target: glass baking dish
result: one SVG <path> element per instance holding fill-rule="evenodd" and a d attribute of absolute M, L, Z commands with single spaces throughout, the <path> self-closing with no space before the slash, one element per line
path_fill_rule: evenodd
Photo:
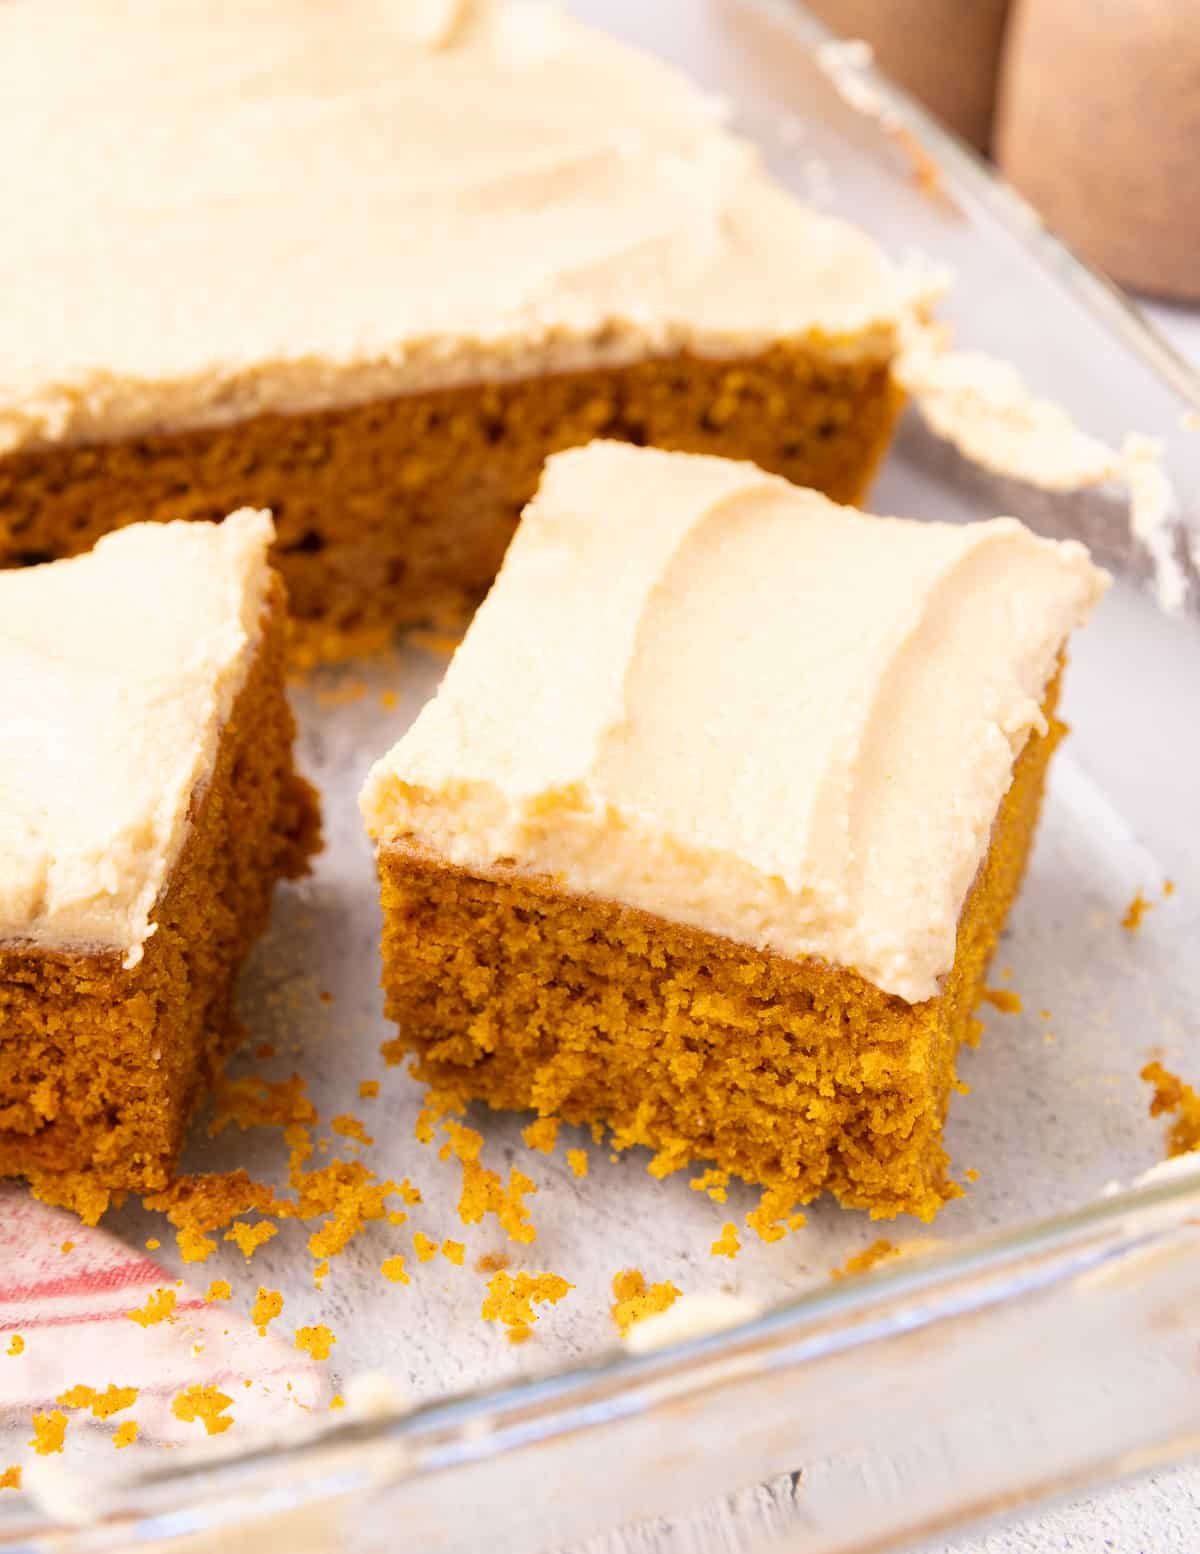
<path fill-rule="evenodd" d="M 535 1177 L 536 1246 L 508 1247 L 498 1231 L 458 1224 L 456 1167 L 414 1139 L 418 1087 L 379 1059 L 378 911 L 355 799 L 366 765 L 400 733 L 435 685 L 445 659 L 416 642 L 383 661 L 320 672 L 295 689 L 304 764 L 323 789 L 328 845 L 312 879 L 284 891 L 245 984 L 244 1015 L 255 1040 L 280 1047 L 279 1064 L 240 1060 L 243 1071 L 303 1072 L 323 1117 L 358 1112 L 357 1080 L 380 1078 L 369 1163 L 382 1175 L 417 1181 L 424 1199 L 403 1232 L 374 1225 L 342 1254 L 319 1292 L 300 1235 L 287 1229 L 246 1264 L 225 1247 L 204 1271 L 230 1279 L 244 1308 L 260 1283 L 283 1291 L 291 1323 L 328 1322 L 339 1338 L 329 1391 L 357 1372 L 385 1376 L 371 1408 L 283 1423 L 276 1439 L 231 1430 L 218 1454 L 139 1449 L 82 1468 L 70 1494 L 2 1498 L 0 1547 L 76 1554 L 140 1547 L 220 1550 L 260 1540 L 280 1549 L 553 1551 L 749 1549 L 770 1544 L 817 1553 L 908 1548 L 967 1524 L 1200 1453 L 1200 1169 L 1112 1193 L 1163 1158 L 1163 1133 L 1138 1072 L 1152 1055 L 1183 1075 L 1200 1075 L 1200 826 L 1200 616 L 1194 559 L 1200 548 L 1200 436 L 1182 418 L 1200 404 L 1200 383 L 1120 296 L 1071 258 L 983 165 L 864 68 L 853 108 L 830 79 L 822 29 L 789 0 L 575 0 L 586 18 L 676 61 L 728 102 L 733 119 L 802 197 L 866 226 L 897 256 L 913 250 L 951 265 L 957 280 L 941 311 L 961 344 L 1002 355 L 1090 432 L 1115 445 L 1131 430 L 1157 435 L 1186 520 L 1178 550 L 1193 587 L 1183 611 L 1160 612 L 1120 492 L 1045 493 L 975 470 L 909 412 L 871 499 L 874 510 L 958 521 L 1012 510 L 1045 533 L 1080 536 L 1118 576 L 1112 593 L 1073 649 L 1065 706 L 1074 733 L 1058 758 L 1033 867 L 992 973 L 1023 1011 L 986 1010 L 984 1043 L 964 1056 L 947 1138 L 965 1193 L 926 1231 L 814 1204 L 803 1229 L 769 1246 L 744 1231 L 736 1262 L 708 1254 L 725 1221 L 742 1221 L 757 1195 L 731 1186 L 725 1205 L 593 1145 L 586 1181 L 566 1171 L 561 1154 L 532 1155 L 519 1140 L 524 1118 L 484 1118 L 487 1160 Z M 760 1314 L 645 1355 L 621 1349 L 609 1313 L 612 1274 L 632 1265 L 691 1294 L 736 1293 Z M 563 1273 L 576 1287 L 519 1348 L 478 1317 L 485 1285 L 474 1260 L 504 1250 L 519 1267 Z M 277 1169 L 272 1140 L 229 1132 L 193 1145 L 191 1169 Z M 467 1267 L 414 1267 L 411 1230 L 467 1242 Z M 836 1282 L 829 1272 L 884 1234 L 910 1255 Z M 161 1221 L 131 1207 L 113 1222 L 133 1245 L 162 1230 Z M 409 1251 L 414 1283 L 400 1290 L 379 1277 L 381 1257 Z M 1153 905 L 1138 933 L 1121 927 L 1136 892 Z"/>

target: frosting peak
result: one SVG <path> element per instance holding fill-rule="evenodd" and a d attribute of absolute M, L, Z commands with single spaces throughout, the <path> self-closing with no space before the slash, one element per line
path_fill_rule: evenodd
<path fill-rule="evenodd" d="M 478 871 L 512 858 L 521 871 L 560 875 L 567 885 L 758 946 L 855 967 L 876 984 L 913 1002 L 933 995 L 953 960 L 957 916 L 988 845 L 991 826 L 1070 630 L 1084 621 L 1106 584 L 1079 544 L 1043 541 L 1010 517 L 962 527 L 860 515 L 745 464 L 599 443 L 552 458 L 497 579 L 435 697 L 394 751 L 373 769 L 362 798 L 369 829 L 379 842 L 411 842 Z"/>
<path fill-rule="evenodd" d="M 672 69 L 545 6 L 488 0 L 261 0 L 8 0 L 0 6 L 0 144 L 5 145 L 5 221 L 0 232 L 0 291 L 10 300 L 0 370 L 0 450 L 217 423 L 269 410 L 308 410 L 445 385 L 636 360 L 685 348 L 712 355 L 748 354 L 780 338 L 818 333 L 882 359 L 891 355 L 897 321 L 911 310 L 913 281 L 892 268 L 865 234 L 800 206 L 723 126 L 712 102 Z"/>

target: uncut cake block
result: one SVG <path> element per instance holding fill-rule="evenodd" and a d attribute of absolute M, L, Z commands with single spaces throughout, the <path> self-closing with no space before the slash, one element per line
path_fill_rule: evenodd
<path fill-rule="evenodd" d="M 931 289 L 889 264 L 864 233 L 800 205 L 723 126 L 717 107 L 674 70 L 546 7 L 485 0 L 224 3 L 148 0 L 9 0 L 0 7 L 0 144 L 22 148 L 6 161 L 0 292 L 21 302 L 7 317 L 0 371 L 0 566 L 21 566 L 87 550 L 101 533 L 137 519 L 218 518 L 242 503 L 271 508 L 301 656 L 331 656 L 377 645 L 397 626 L 461 613 L 485 593 L 549 453 L 600 436 L 751 459 L 847 501 L 859 499 L 886 443 L 901 399 L 891 368 L 902 336 Z"/>
<path fill-rule="evenodd" d="M 1065 638 L 1086 618 L 1107 582 L 1079 544 L 1046 542 L 1009 517 L 963 527 L 864 516 L 742 463 L 599 443 L 552 458 L 494 585 L 431 703 L 368 778 L 361 801 L 382 878 L 386 1006 L 418 1075 L 447 1097 L 608 1125 L 618 1146 L 648 1145 L 658 1172 L 702 1160 L 803 1202 L 825 1190 L 878 1216 L 932 1215 L 952 1192 L 941 1135 L 956 1059 L 1032 840 L 1047 764 L 1062 730 L 1054 712 Z"/>
<path fill-rule="evenodd" d="M 283 586 L 267 563 L 274 529 L 268 514 L 246 510 L 215 524 L 137 525 L 101 540 L 89 555 L 0 575 L 0 1175 L 24 1175 L 41 1194 L 95 1219 L 115 1191 L 160 1189 L 169 1182 L 191 1113 L 237 1036 L 232 997 L 238 968 L 266 921 L 275 881 L 302 873 L 318 838 L 315 794 L 292 767 L 293 723 L 283 688 L 288 626 Z"/>

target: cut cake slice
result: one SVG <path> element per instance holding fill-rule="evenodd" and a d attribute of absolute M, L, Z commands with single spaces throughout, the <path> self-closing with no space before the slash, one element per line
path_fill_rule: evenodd
<path fill-rule="evenodd" d="M 418 1074 L 445 1097 L 608 1125 L 618 1145 L 648 1145 L 661 1172 L 702 1160 L 802 1202 L 825 1190 L 876 1215 L 932 1215 L 952 1192 L 941 1134 L 961 1044 L 1032 842 L 1047 763 L 1062 731 L 1054 712 L 1065 639 L 1088 616 L 1106 581 L 1079 544 L 1043 541 L 1010 517 L 962 527 L 864 516 L 742 463 L 599 443 L 552 458 L 495 583 L 432 702 L 369 777 L 361 801 L 382 876 L 386 1005 Z"/>
<path fill-rule="evenodd" d="M 24 1175 L 44 1195 L 95 1218 L 115 1190 L 163 1188 L 170 1179 L 190 1114 L 237 1036 L 232 997 L 238 968 L 265 923 L 275 881 L 302 873 L 318 838 L 315 794 L 292 767 L 293 726 L 283 682 L 288 627 L 283 586 L 266 561 L 274 530 L 268 514 L 246 510 L 215 524 L 136 525 L 104 539 L 86 556 L 0 575 L 0 1175 Z"/>

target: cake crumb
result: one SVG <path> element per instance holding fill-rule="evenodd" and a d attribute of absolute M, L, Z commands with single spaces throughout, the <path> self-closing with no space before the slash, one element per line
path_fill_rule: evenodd
<path fill-rule="evenodd" d="M 280 1292 L 259 1286 L 256 1298 L 251 1311 L 251 1320 L 255 1325 L 260 1336 L 265 1337 L 268 1325 L 281 1314 L 284 1306 L 284 1298 Z"/>
<path fill-rule="evenodd" d="M 1138 932 L 1147 913 L 1153 909 L 1154 904 L 1145 897 L 1139 888 L 1129 904 L 1121 920 L 1121 927 L 1131 933 Z"/>
<path fill-rule="evenodd" d="M 28 1443 L 38 1455 L 49 1455 L 62 1452 L 67 1425 L 67 1417 L 59 1408 L 49 1412 L 34 1412 L 32 1416 L 32 1426 L 34 1433 Z"/>
<path fill-rule="evenodd" d="M 175 1290 L 170 1288 L 158 1288 L 148 1298 L 143 1307 L 127 1311 L 125 1315 L 142 1327 L 149 1327 L 165 1321 L 173 1321 L 177 1298 Z"/>
<path fill-rule="evenodd" d="M 332 992 L 328 990 L 320 990 L 318 994 L 319 1001 L 324 1005 L 329 1006 L 333 1004 L 335 1000 Z"/>
<path fill-rule="evenodd" d="M 456 1266 L 463 1266 L 465 1255 L 465 1244 L 447 1238 L 442 1244 L 441 1250 L 444 1257 Z"/>
<path fill-rule="evenodd" d="M 137 1439 L 139 1427 L 135 1420 L 129 1420 L 121 1423 L 115 1432 L 113 1438 L 113 1446 L 117 1449 L 123 1449 L 135 1443 Z"/>
<path fill-rule="evenodd" d="M 317 1111 L 307 1094 L 305 1080 L 299 1074 L 293 1074 L 286 1079 L 274 1081 L 258 1075 L 220 1079 L 214 1092 L 213 1115 L 208 1127 L 209 1137 L 217 1136 L 232 1124 L 242 1131 L 258 1127 L 287 1127 L 294 1124 L 314 1125 L 319 1120 Z"/>
<path fill-rule="evenodd" d="M 714 1256 L 722 1256 L 732 1259 L 736 1258 L 741 1248 L 735 1222 L 728 1222 L 723 1225 L 720 1236 L 711 1244 L 710 1253 Z"/>
<path fill-rule="evenodd" d="M 328 1259 L 324 1259 L 314 1264 L 312 1272 L 314 1287 L 320 1291 L 330 1271 L 330 1263 Z"/>
<path fill-rule="evenodd" d="M 269 1220 L 263 1220 L 255 1224 L 238 1220 L 225 1235 L 223 1240 L 236 1244 L 248 1263 L 257 1250 L 278 1234 L 278 1226 Z"/>
<path fill-rule="evenodd" d="M 639 1269 L 626 1269 L 615 1274 L 612 1281 L 613 1304 L 610 1309 L 610 1314 L 621 1336 L 625 1336 L 633 1325 L 670 1308 L 682 1293 L 673 1282 L 667 1281 L 656 1283 L 648 1286 L 644 1275 Z"/>
<path fill-rule="evenodd" d="M 887 1238 L 879 1238 L 863 1251 L 848 1257 L 842 1265 L 831 1270 L 831 1278 L 836 1280 L 868 1271 L 884 1261 L 901 1255 L 898 1247 Z"/>
<path fill-rule="evenodd" d="M 522 1342 L 529 1338 L 534 1323 L 538 1320 L 532 1304 L 557 1304 L 575 1287 L 557 1274 L 519 1272 L 514 1275 L 500 1270 L 489 1280 L 488 1293 L 480 1309 L 483 1321 L 504 1323 L 510 1342 Z"/>
<path fill-rule="evenodd" d="M 344 1113 L 334 1117 L 329 1124 L 333 1132 L 343 1137 L 367 1146 L 372 1146 L 376 1140 L 366 1132 L 363 1122 L 350 1114 Z"/>
<path fill-rule="evenodd" d="M 396 1254 L 384 1260 L 380 1267 L 380 1271 L 386 1279 L 394 1283 L 410 1284 L 410 1279 L 406 1269 L 405 1259 L 402 1254 Z"/>
<path fill-rule="evenodd" d="M 1146 1065 L 1140 1072 L 1141 1079 L 1155 1087 L 1150 1106 L 1151 1118 L 1167 1115 L 1176 1117 L 1168 1133 L 1167 1146 L 1169 1158 L 1200 1150 L 1200 1095 L 1194 1088 L 1166 1069 L 1161 1062 L 1156 1060 Z"/>
<path fill-rule="evenodd" d="M 536 1183 L 517 1168 L 511 1168 L 507 1188 L 496 1172 L 482 1165 L 480 1157 L 484 1140 L 481 1133 L 453 1119 L 446 1119 L 442 1125 L 447 1138 L 440 1151 L 441 1159 L 457 1158 L 462 1170 L 462 1184 L 458 1206 L 459 1218 L 467 1225 L 479 1223 L 487 1213 L 494 1213 L 510 1239 L 522 1245 L 536 1241 L 536 1230 L 531 1221 L 524 1199 L 537 1192 Z"/>
<path fill-rule="evenodd" d="M 13 1333 L 11 1337 L 7 1351 L 8 1356 L 20 1356 L 24 1351 L 26 1346 L 25 1341 L 22 1335 L 18 1333 Z"/>
<path fill-rule="evenodd" d="M 1175 894 L 1176 890 L 1176 883 L 1170 878 L 1164 880 L 1162 892 L 1164 897 L 1169 898 Z"/>
<path fill-rule="evenodd" d="M 774 1243 L 782 1240 L 789 1230 L 796 1231 L 807 1222 L 803 1213 L 793 1212 L 795 1196 L 790 1188 L 766 1188 L 762 1193 L 759 1205 L 745 1216 L 745 1224 L 755 1232 L 764 1243 Z"/>
<path fill-rule="evenodd" d="M 585 1150 L 581 1148 L 572 1148 L 567 1150 L 566 1157 L 569 1169 L 576 1178 L 586 1178 L 589 1170 L 589 1158 Z"/>
<path fill-rule="evenodd" d="M 359 1081 L 358 1092 L 360 1099 L 372 1099 L 377 1098 L 380 1092 L 380 1081 L 371 1079 L 364 1079 Z"/>
<path fill-rule="evenodd" d="M 269 1187 L 252 1179 L 243 1168 L 228 1172 L 182 1175 L 164 1192 L 147 1196 L 142 1200 L 145 1208 L 163 1212 L 172 1226 L 209 1232 L 226 1227 L 240 1215 L 250 1212 L 272 1213 L 287 1209 L 288 1205 L 280 1200 Z"/>
<path fill-rule="evenodd" d="M 149 1237 L 144 1244 L 146 1249 L 150 1251 L 154 1251 L 161 1248 L 161 1242 L 159 1238 L 155 1237 Z"/>
<path fill-rule="evenodd" d="M 64 1240 L 61 1244 L 60 1250 L 63 1255 L 67 1255 L 75 1249 L 76 1243 L 72 1240 Z"/>
<path fill-rule="evenodd" d="M 307 1352 L 314 1360 L 323 1361 L 329 1358 L 332 1346 L 337 1342 L 336 1337 L 327 1325 L 320 1324 L 312 1326 L 302 1326 L 295 1331 L 295 1347 L 302 1352 Z"/>
<path fill-rule="evenodd" d="M 216 1240 L 207 1236 L 201 1231 L 191 1226 L 176 1231 L 176 1239 L 182 1259 L 185 1263 L 203 1263 L 217 1250 L 218 1244 Z"/>
<path fill-rule="evenodd" d="M 277 1047 L 272 1042 L 262 1042 L 255 1048 L 255 1057 L 259 1060 L 269 1060 L 275 1058 L 278 1054 Z"/>
<path fill-rule="evenodd" d="M 399 698 L 397 692 L 391 689 L 385 689 L 380 692 L 379 699 L 379 704 L 382 710 L 389 711 L 395 710 L 399 703 Z"/>
<path fill-rule="evenodd" d="M 438 1255 L 438 1243 L 422 1232 L 418 1231 L 413 1234 L 413 1245 L 420 1262 L 425 1263 L 431 1261 Z"/>
<path fill-rule="evenodd" d="M 219 1434 L 229 1429 L 234 1420 L 226 1412 L 232 1405 L 233 1400 L 214 1385 L 193 1384 L 175 1396 L 171 1405 L 172 1414 L 183 1423 L 190 1423 L 199 1420 L 209 1435 Z"/>
<path fill-rule="evenodd" d="M 78 1384 L 57 1396 L 56 1402 L 62 1407 L 77 1410 L 90 1409 L 96 1419 L 104 1419 L 133 1406 L 139 1395 L 139 1389 L 133 1386 L 125 1387 L 110 1385 L 102 1394 L 86 1384 Z"/>
<path fill-rule="evenodd" d="M 967 1182 L 974 1184 L 979 1180 L 979 1173 L 977 1169 L 971 1167 L 965 1169 L 964 1176 Z"/>
<path fill-rule="evenodd" d="M 212 1281 L 205 1297 L 206 1302 L 226 1301 L 232 1299 L 232 1288 L 228 1280 L 217 1279 Z"/>
<path fill-rule="evenodd" d="M 483 1254 L 476 1260 L 475 1267 L 476 1271 L 482 1273 L 490 1273 L 503 1271 L 511 1267 L 511 1260 L 505 1252 Z"/>
<path fill-rule="evenodd" d="M 982 994 L 982 999 L 1004 1014 L 1020 1014 L 1024 1008 L 1019 995 L 1010 989 L 984 987 Z"/>
<path fill-rule="evenodd" d="M 335 1394 L 331 1399 L 328 1405 L 329 1411 L 336 1411 L 344 1409 L 346 1405 L 345 1397 L 341 1394 Z"/>
<path fill-rule="evenodd" d="M 730 1178 L 730 1172 L 716 1168 L 709 1168 L 700 1176 L 689 1180 L 690 1190 L 706 1193 L 712 1202 L 722 1204 L 727 1201 L 727 1188 Z"/>
<path fill-rule="evenodd" d="M 559 1119 L 552 1117 L 540 1117 L 522 1130 L 522 1139 L 530 1150 L 548 1155 L 552 1154 L 556 1146 L 560 1125 Z"/>
<path fill-rule="evenodd" d="M 18 1465 L 10 1465 L 0 1473 L 0 1490 L 10 1489 L 20 1490 L 22 1482 L 22 1468 Z"/>

